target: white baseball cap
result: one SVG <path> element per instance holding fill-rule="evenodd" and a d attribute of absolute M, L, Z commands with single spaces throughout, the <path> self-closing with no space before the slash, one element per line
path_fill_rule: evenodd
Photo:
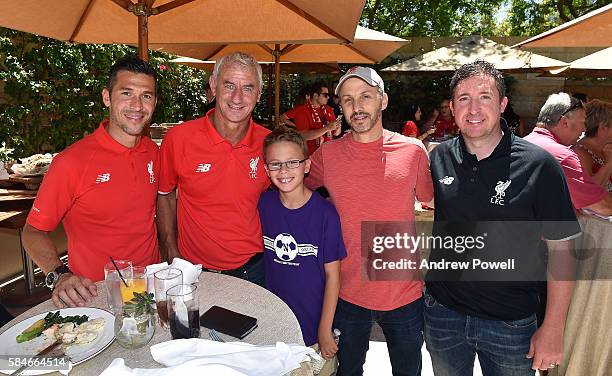
<path fill-rule="evenodd" d="M 374 69 L 366 67 L 358 66 L 354 66 L 347 71 L 340 79 L 334 93 L 337 96 L 340 88 L 344 82 L 348 79 L 352 77 L 357 77 L 363 80 L 371 86 L 380 88 L 380 89 L 384 94 L 384 83 L 382 79 L 378 73 Z"/>

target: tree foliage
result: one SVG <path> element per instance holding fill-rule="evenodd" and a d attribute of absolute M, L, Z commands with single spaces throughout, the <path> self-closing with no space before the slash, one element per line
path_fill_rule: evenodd
<path fill-rule="evenodd" d="M 434 0 L 422 2 L 409 2 L 401 0 L 367 0 L 361 20 L 363 26 L 402 37 L 427 36 L 433 37 L 458 35 L 462 36 L 476 34 L 492 36 L 535 35 L 610 3 L 610 0 Z"/>

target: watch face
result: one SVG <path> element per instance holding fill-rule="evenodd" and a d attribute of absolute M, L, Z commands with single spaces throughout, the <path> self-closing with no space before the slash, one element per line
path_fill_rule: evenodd
<path fill-rule="evenodd" d="M 59 277 L 59 275 L 54 271 L 50 271 L 46 276 L 45 280 L 45 284 L 48 288 L 53 289 Z"/>

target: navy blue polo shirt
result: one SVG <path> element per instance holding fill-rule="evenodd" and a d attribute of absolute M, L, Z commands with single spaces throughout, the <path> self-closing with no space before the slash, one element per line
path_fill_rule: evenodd
<path fill-rule="evenodd" d="M 530 267 L 536 270 L 542 269 L 541 275 L 545 278 L 546 264 L 546 253 L 542 240 L 567 240 L 579 235 L 580 231 L 563 172 L 557 161 L 546 151 L 516 136 L 502 125 L 504 135 L 490 156 L 479 161 L 476 157 L 468 152 L 462 135 L 441 144 L 432 151 L 430 159 L 435 198 L 435 214 L 434 235 L 478 235 L 487 234 L 485 250 L 478 250 L 480 255 L 510 257 L 517 262 L 513 271 L 499 271 L 491 270 L 481 273 L 456 270 L 438 270 L 430 269 L 427 275 L 427 290 L 439 303 L 460 313 L 496 320 L 515 320 L 527 317 L 535 312 L 539 304 L 538 293 L 543 283 L 524 270 Z M 459 261 L 467 259 L 479 253 L 459 252 L 434 246 L 429 261 L 450 260 Z"/>

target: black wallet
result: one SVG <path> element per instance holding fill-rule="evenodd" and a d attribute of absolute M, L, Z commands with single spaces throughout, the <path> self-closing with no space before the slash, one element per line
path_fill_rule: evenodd
<path fill-rule="evenodd" d="M 200 316 L 200 325 L 240 339 L 243 339 L 257 327 L 257 319 L 253 317 L 249 316 L 217 306 L 213 306 Z"/>

